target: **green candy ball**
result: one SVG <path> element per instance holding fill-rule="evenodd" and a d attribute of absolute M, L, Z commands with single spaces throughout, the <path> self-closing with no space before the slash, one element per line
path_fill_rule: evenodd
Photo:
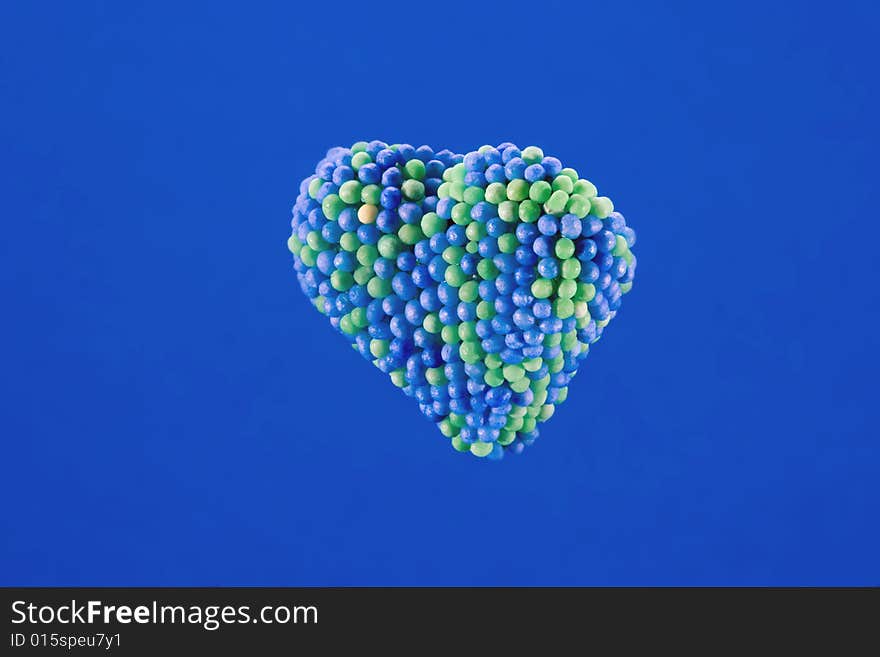
<path fill-rule="evenodd" d="M 501 203 L 498 207 L 498 214 L 501 219 L 508 222 L 512 222 L 518 218 L 518 205 L 515 201 L 507 200 Z"/>
<path fill-rule="evenodd" d="M 568 177 L 571 181 L 573 183 L 577 182 L 578 178 L 579 178 L 578 173 L 575 169 L 568 167 L 563 168 L 560 174 Z"/>
<path fill-rule="evenodd" d="M 499 251 L 506 254 L 514 253 L 520 244 L 518 239 L 514 233 L 506 233 L 498 237 L 497 242 Z"/>
<path fill-rule="evenodd" d="M 437 313 L 428 313 L 423 320 L 423 328 L 431 334 L 437 334 L 442 331 L 443 325 Z"/>
<path fill-rule="evenodd" d="M 457 265 L 465 254 L 465 248 L 458 246 L 450 246 L 443 250 L 441 255 L 442 259 L 449 265 Z"/>
<path fill-rule="evenodd" d="M 478 457 L 485 457 L 489 455 L 492 451 L 493 447 L 492 443 L 486 442 L 477 441 L 470 445 L 470 452 L 474 455 Z"/>
<path fill-rule="evenodd" d="M 362 245 L 355 232 L 345 232 L 340 238 L 340 245 L 344 251 L 355 252 Z"/>
<path fill-rule="evenodd" d="M 462 203 L 464 196 L 464 191 L 466 188 L 464 183 L 460 181 L 455 181 L 450 183 L 449 190 L 449 195 L 455 200 Z"/>
<path fill-rule="evenodd" d="M 422 240 L 424 238 L 424 234 L 418 225 L 404 224 L 398 231 L 398 236 L 401 242 L 411 246 Z"/>
<path fill-rule="evenodd" d="M 363 328 L 367 326 L 368 321 L 366 315 L 366 309 L 362 307 L 357 307 L 351 311 L 350 316 L 351 320 L 355 327 L 359 328 Z"/>
<path fill-rule="evenodd" d="M 347 204 L 357 204 L 361 199 L 362 186 L 361 183 L 355 180 L 350 180 L 343 183 L 340 187 L 338 193 L 339 197 Z"/>
<path fill-rule="evenodd" d="M 477 281 L 467 281 L 459 288 L 459 300 L 466 302 L 475 302 L 479 295 Z"/>
<path fill-rule="evenodd" d="M 375 276 L 369 280 L 367 284 L 367 291 L 369 295 L 375 299 L 381 299 L 391 294 L 392 290 L 390 280 L 381 279 L 377 276 Z"/>
<path fill-rule="evenodd" d="M 561 263 L 560 272 L 562 278 L 572 280 L 577 279 L 581 272 L 582 266 L 579 260 L 575 258 L 570 258 Z"/>
<path fill-rule="evenodd" d="M 401 240 L 397 237 L 392 235 L 384 235 L 378 239 L 377 247 L 378 253 L 383 257 L 389 259 L 395 259 L 400 252 L 402 248 Z"/>
<path fill-rule="evenodd" d="M 322 251 L 326 249 L 328 245 L 319 231 L 315 231 L 313 230 L 308 233 L 306 241 L 310 248 L 316 251 Z"/>
<path fill-rule="evenodd" d="M 478 242 L 487 235 L 485 224 L 480 222 L 471 222 L 466 229 L 466 235 L 469 240 L 476 242 Z"/>
<path fill-rule="evenodd" d="M 571 194 L 573 190 L 573 182 L 570 177 L 561 173 L 554 178 L 552 185 L 553 191 L 562 191 L 567 194 Z"/>
<path fill-rule="evenodd" d="M 438 367 L 436 368 L 427 368 L 425 375 L 426 379 L 430 385 L 443 385 L 448 382 L 442 367 Z"/>
<path fill-rule="evenodd" d="M 484 200 L 484 192 L 482 188 L 474 186 L 472 187 L 467 187 L 463 193 L 463 202 L 464 202 L 472 206 Z"/>
<path fill-rule="evenodd" d="M 485 191 L 485 200 L 493 204 L 498 205 L 504 201 L 508 200 L 506 186 L 498 182 L 493 182 L 488 185 Z"/>
<path fill-rule="evenodd" d="M 596 186 L 590 181 L 583 179 L 578 179 L 574 184 L 572 193 L 583 196 L 589 199 L 596 196 L 598 192 Z"/>
<path fill-rule="evenodd" d="M 478 303 L 476 311 L 478 319 L 484 319 L 488 320 L 495 316 L 496 313 L 495 308 L 493 303 L 484 300 Z"/>
<path fill-rule="evenodd" d="M 317 252 L 306 244 L 301 249 L 299 255 L 301 260 L 306 266 L 310 267 L 314 267 L 316 263 Z"/>
<path fill-rule="evenodd" d="M 488 369 L 484 375 L 484 380 L 486 384 L 492 387 L 497 387 L 504 383 L 505 379 L 503 373 L 501 369 Z"/>
<path fill-rule="evenodd" d="M 450 413 L 448 418 L 453 427 L 459 429 L 466 426 L 466 416 L 454 413 Z"/>
<path fill-rule="evenodd" d="M 518 213 L 520 220 L 527 223 L 532 223 L 538 220 L 541 215 L 541 206 L 535 201 L 528 199 L 520 203 Z"/>
<path fill-rule="evenodd" d="M 596 289 L 594 285 L 590 283 L 578 283 L 578 290 L 574 298 L 578 301 L 589 302 L 593 300 L 596 293 Z"/>
<path fill-rule="evenodd" d="M 379 339 L 373 339 L 370 343 L 370 353 L 376 358 L 381 358 L 388 354 L 389 349 L 389 345 L 388 341 Z"/>
<path fill-rule="evenodd" d="M 514 431 L 510 431 L 505 429 L 501 429 L 499 437 L 496 442 L 500 445 L 505 446 L 511 444 L 515 440 L 516 434 Z"/>
<path fill-rule="evenodd" d="M 487 259 L 481 259 L 477 265 L 477 272 L 480 277 L 485 280 L 492 280 L 496 279 L 499 273 L 497 268 L 491 260 Z"/>
<path fill-rule="evenodd" d="M 556 242 L 555 251 L 557 257 L 562 260 L 566 260 L 572 257 L 575 251 L 575 244 L 570 238 L 562 237 Z"/>
<path fill-rule="evenodd" d="M 452 220 L 456 225 L 466 225 L 471 222 L 470 211 L 470 206 L 464 202 L 460 202 L 453 206 L 451 214 Z"/>
<path fill-rule="evenodd" d="M 468 340 L 463 342 L 459 345 L 459 355 L 465 363 L 472 364 L 481 360 L 483 356 L 483 351 L 479 343 L 475 341 Z"/>
<path fill-rule="evenodd" d="M 581 220 L 589 214 L 591 207 L 591 203 L 589 199 L 584 196 L 577 194 L 572 194 L 566 206 L 566 211 L 577 216 Z"/>
<path fill-rule="evenodd" d="M 421 201 L 425 196 L 425 189 L 424 185 L 421 181 L 414 179 L 410 179 L 404 181 L 401 187 L 401 191 L 404 197 L 411 201 Z"/>
<path fill-rule="evenodd" d="M 362 265 L 371 267 L 379 256 L 377 248 L 371 245 L 363 245 L 357 249 L 356 256 L 358 262 Z"/>
<path fill-rule="evenodd" d="M 460 340 L 456 326 L 448 325 L 442 327 L 441 334 L 441 338 L 445 344 L 458 344 Z"/>
<path fill-rule="evenodd" d="M 467 172 L 464 163 L 459 163 L 447 170 L 449 173 L 449 180 L 452 182 L 463 182 Z"/>
<path fill-rule="evenodd" d="M 512 432 L 516 432 L 522 428 L 524 419 L 522 417 L 510 416 L 504 428 Z"/>
<path fill-rule="evenodd" d="M 531 292 L 534 297 L 541 299 L 549 298 L 553 293 L 553 283 L 550 279 L 539 278 L 531 284 Z"/>
<path fill-rule="evenodd" d="M 446 231 L 446 220 L 442 219 L 434 212 L 428 212 L 422 216 L 420 224 L 422 231 L 426 237 L 430 238 L 434 235 Z"/>
<path fill-rule="evenodd" d="M 359 151 L 352 155 L 351 165 L 352 169 L 356 171 L 366 164 L 371 163 L 372 159 L 369 154 L 363 151 Z"/>
<path fill-rule="evenodd" d="M 525 390 L 529 389 L 531 383 L 529 379 L 525 377 L 517 380 L 510 383 L 510 386 L 513 391 L 519 393 L 525 392 Z"/>
<path fill-rule="evenodd" d="M 569 195 L 563 190 L 558 190 L 553 192 L 548 200 L 544 205 L 544 207 L 547 213 L 556 215 L 564 213 L 566 205 L 569 199 Z"/>
<path fill-rule="evenodd" d="M 474 341 L 479 339 L 476 330 L 476 326 L 475 322 L 462 322 L 458 327 L 459 338 L 464 341 Z"/>
<path fill-rule="evenodd" d="M 507 198 L 517 202 L 522 201 L 529 197 L 530 186 L 527 181 L 520 179 L 514 179 L 507 184 Z"/>
<path fill-rule="evenodd" d="M 543 180 L 533 182 L 529 190 L 529 198 L 533 201 L 539 204 L 544 204 L 550 197 L 553 191 L 553 189 L 549 183 Z"/>
<path fill-rule="evenodd" d="M 363 265 L 356 268 L 353 274 L 353 278 L 358 285 L 366 285 L 370 279 L 374 276 L 374 272 L 372 266 L 363 266 Z"/>
<path fill-rule="evenodd" d="M 420 159 L 409 159 L 404 166 L 404 173 L 411 179 L 420 180 L 424 179 L 426 171 L 425 165 Z"/>
<path fill-rule="evenodd" d="M 336 290 L 341 292 L 349 290 L 354 283 L 353 275 L 347 271 L 337 270 L 332 273 L 330 278 L 331 286 Z"/>
<path fill-rule="evenodd" d="M 339 328 L 342 332 L 348 335 L 352 335 L 356 333 L 359 329 L 354 325 L 349 314 L 347 314 L 340 318 Z"/>
<path fill-rule="evenodd" d="M 604 219 L 613 211 L 614 207 L 612 201 L 607 197 L 602 196 L 600 197 L 595 197 L 591 202 L 591 214 L 600 219 Z"/>
<path fill-rule="evenodd" d="M 525 375 L 525 370 L 521 365 L 509 364 L 504 366 L 502 371 L 505 379 L 511 383 L 521 380 Z"/>
<path fill-rule="evenodd" d="M 316 199 L 319 191 L 324 182 L 321 178 L 316 177 L 309 183 L 308 192 L 309 197 L 316 201 Z"/>
<path fill-rule="evenodd" d="M 570 318 L 574 313 L 574 306 L 572 301 L 568 298 L 563 298 L 559 297 L 553 303 L 553 308 L 556 315 L 562 319 Z"/>
<path fill-rule="evenodd" d="M 529 165 L 533 164 L 540 163 L 544 156 L 542 149 L 534 146 L 530 146 L 523 149 L 521 153 L 521 156 L 525 163 Z"/>
<path fill-rule="evenodd" d="M 540 356 L 535 358 L 527 359 L 522 363 L 524 369 L 529 372 L 533 372 L 538 371 L 541 367 L 543 363 L 543 360 Z"/>
<path fill-rule="evenodd" d="M 363 186 L 361 193 L 361 202 L 367 204 L 378 206 L 380 204 L 382 188 L 381 186 L 374 184 Z"/>
<path fill-rule="evenodd" d="M 464 442 L 458 435 L 452 436 L 451 443 L 453 448 L 460 452 L 470 452 L 470 444 Z"/>
<path fill-rule="evenodd" d="M 461 286 L 469 277 L 464 273 L 459 265 L 454 264 L 447 267 L 444 277 L 446 282 L 450 285 L 457 288 Z"/>
<path fill-rule="evenodd" d="M 565 299 L 571 299 L 575 294 L 577 290 L 577 284 L 575 281 L 566 279 L 561 281 L 558 286 L 557 291 L 558 297 Z"/>
<path fill-rule="evenodd" d="M 341 211 L 345 208 L 345 202 L 336 194 L 328 194 L 323 200 L 321 205 L 322 211 L 327 218 L 331 220 L 336 220 Z"/>

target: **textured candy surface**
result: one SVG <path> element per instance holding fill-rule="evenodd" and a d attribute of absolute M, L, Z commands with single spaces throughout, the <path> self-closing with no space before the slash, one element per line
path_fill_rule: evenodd
<path fill-rule="evenodd" d="M 303 181 L 293 209 L 292 232 L 288 242 L 300 286 L 316 307 L 365 359 L 369 360 L 410 397 L 456 449 L 480 457 L 500 458 L 506 452 L 519 453 L 538 438 L 538 424 L 547 421 L 568 395 L 568 386 L 590 349 L 619 310 L 623 296 L 630 291 L 636 268 L 635 234 L 607 197 L 599 196 L 595 185 L 535 146 L 520 149 L 512 143 L 483 147 L 464 155 L 429 148 L 372 141 L 330 149 L 310 177 Z"/>

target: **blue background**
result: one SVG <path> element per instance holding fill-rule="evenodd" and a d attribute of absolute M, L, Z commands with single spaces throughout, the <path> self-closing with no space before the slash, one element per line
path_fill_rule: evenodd
<path fill-rule="evenodd" d="M 878 409 L 877 174 L 877 10 L 866 3 L 694 2 L 395 3 L 377 3 L 4 3 L 0 22 L 2 197 L 2 442 L 0 583 L 29 585 L 694 584 L 879 584 L 880 572 Z M 594 180 L 638 230 L 639 274 L 619 316 L 586 361 L 566 403 L 524 456 L 493 463 L 458 455 L 408 400 L 342 342 L 301 296 L 285 245 L 297 186 L 329 146 L 374 138 L 465 150 L 509 139 L 542 147 Z"/>

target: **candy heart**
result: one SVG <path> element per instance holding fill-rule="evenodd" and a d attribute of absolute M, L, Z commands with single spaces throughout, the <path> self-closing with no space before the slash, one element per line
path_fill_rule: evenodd
<path fill-rule="evenodd" d="M 506 452 L 519 453 L 538 436 L 537 424 L 548 420 L 568 395 L 568 385 L 590 348 L 620 308 L 622 296 L 630 290 L 637 263 L 631 251 L 636 235 L 606 197 L 598 196 L 596 186 L 536 147 L 520 149 L 510 142 L 464 154 L 372 141 L 330 150 L 313 175 L 303 181 L 293 210 L 292 231 L 288 244 L 302 290 L 361 355 L 387 374 L 451 442 L 454 449 L 499 459 Z"/>

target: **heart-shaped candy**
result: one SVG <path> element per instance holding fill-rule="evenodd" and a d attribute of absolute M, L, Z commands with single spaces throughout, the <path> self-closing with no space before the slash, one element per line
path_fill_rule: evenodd
<path fill-rule="evenodd" d="M 518 453 L 538 437 L 537 424 L 548 420 L 568 395 L 568 385 L 585 356 L 619 309 L 623 295 L 630 291 L 637 263 L 631 250 L 636 235 L 606 197 L 598 196 L 596 186 L 536 147 L 520 149 L 511 143 L 482 147 L 463 156 L 449 151 L 372 141 L 330 150 L 311 176 L 303 181 L 293 210 L 292 231 L 288 244 L 302 290 L 355 349 L 389 377 L 451 441 L 454 448 L 477 456 L 499 458 L 506 452 Z"/>

